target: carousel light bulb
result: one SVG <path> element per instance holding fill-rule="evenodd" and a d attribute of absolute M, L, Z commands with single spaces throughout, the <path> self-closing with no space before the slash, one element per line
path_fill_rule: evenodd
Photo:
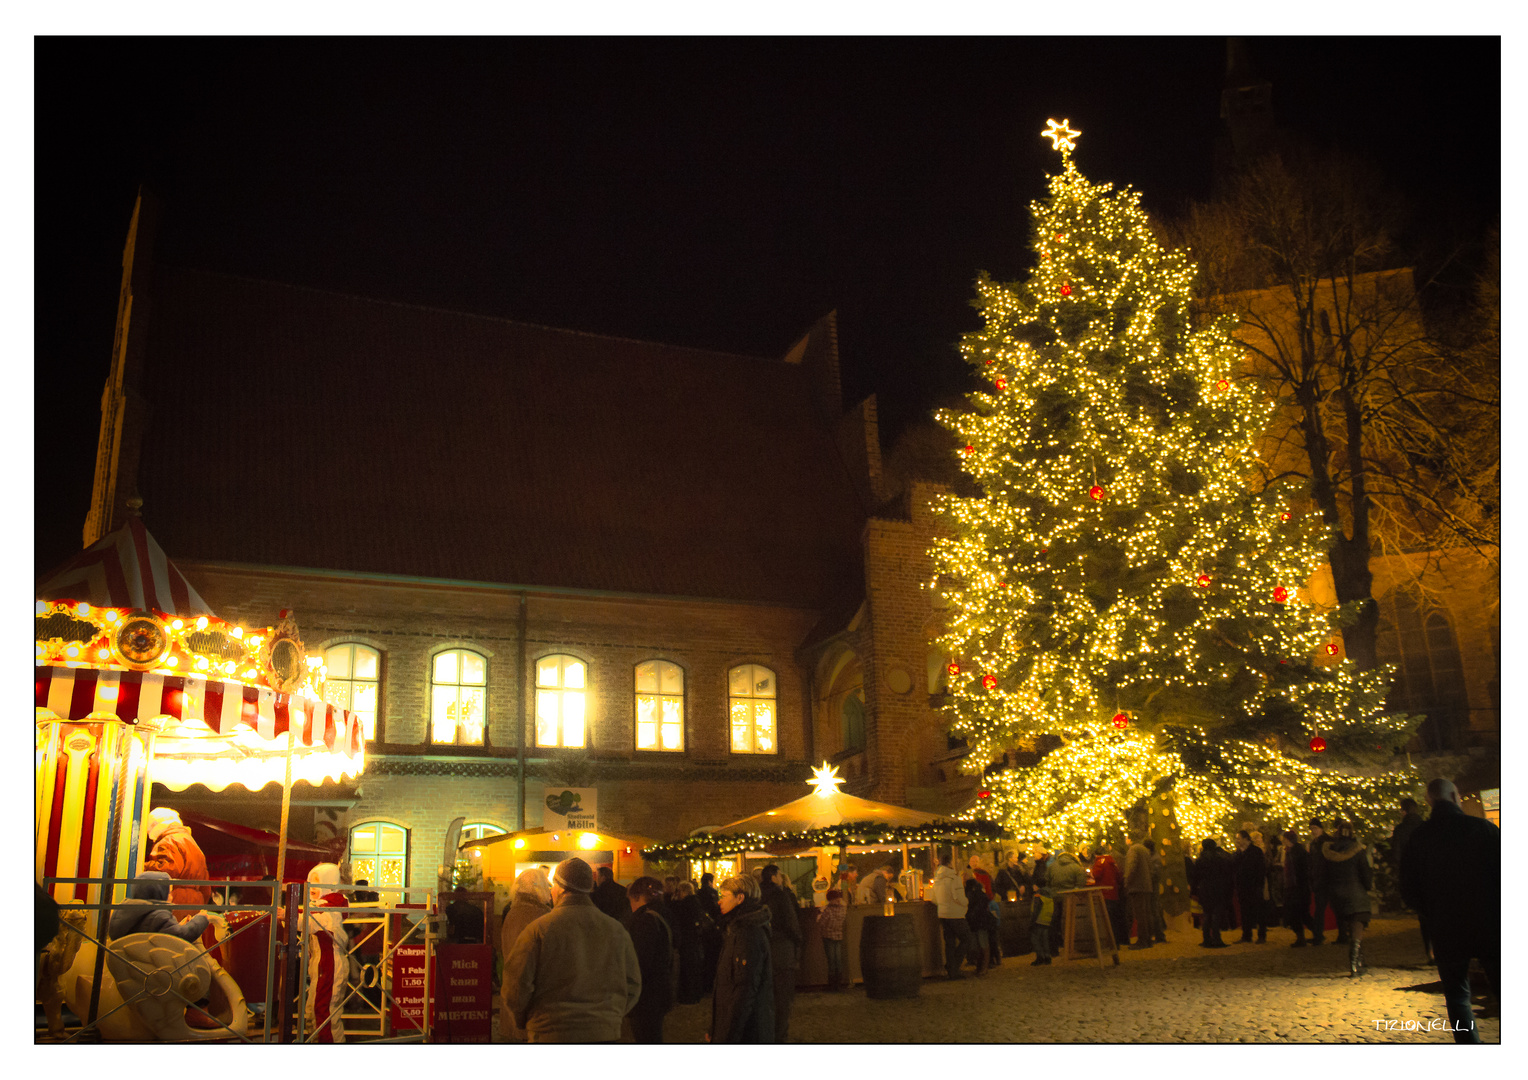
<path fill-rule="evenodd" d="M 107 623 L 115 623 L 119 617 L 118 613 L 114 610 L 106 609 L 104 613 L 104 618 Z"/>
<path fill-rule="evenodd" d="M 172 621 L 171 626 L 174 630 L 179 630 L 183 629 L 184 625 L 183 621 L 178 618 Z"/>
<path fill-rule="evenodd" d="M 209 620 L 206 616 L 198 617 L 197 624 L 197 630 L 205 630 L 209 624 Z"/>
<path fill-rule="evenodd" d="M 78 657 L 80 651 L 78 647 L 70 645 L 65 651 L 65 655 L 71 658 Z"/>
<path fill-rule="evenodd" d="M 242 639 L 244 632 L 242 627 L 236 626 L 230 630 L 231 635 L 236 639 Z"/>
<path fill-rule="evenodd" d="M 165 661 L 165 665 L 169 667 L 177 667 L 179 662 L 176 656 L 170 655 Z"/>
<path fill-rule="evenodd" d="M 257 671 L 252 668 L 247 670 L 243 673 L 245 678 L 250 679 L 257 677 Z"/>
<path fill-rule="evenodd" d="M 50 604 L 45 601 L 36 601 L 36 614 L 40 616 L 49 614 Z"/>
<path fill-rule="evenodd" d="M 86 602 L 80 602 L 76 607 L 77 614 L 83 617 L 88 617 L 91 612 L 91 605 Z"/>
<path fill-rule="evenodd" d="M 98 651 L 98 658 L 103 661 L 108 661 L 111 657 L 111 653 L 109 649 L 102 649 Z"/>
<path fill-rule="evenodd" d="M 195 668 L 199 671 L 206 671 L 210 666 L 209 661 L 204 657 L 197 657 L 195 661 Z"/>

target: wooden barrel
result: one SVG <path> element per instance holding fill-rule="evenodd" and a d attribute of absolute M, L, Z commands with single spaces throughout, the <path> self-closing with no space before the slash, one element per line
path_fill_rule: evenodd
<path fill-rule="evenodd" d="M 1031 902 L 1022 900 L 1015 902 L 1002 901 L 1000 940 L 1003 957 L 1024 955 L 1032 951 L 1032 945 L 1030 932 L 1031 920 Z"/>
<path fill-rule="evenodd" d="M 876 916 L 868 915 L 864 918 L 859 947 L 859 960 L 867 997 L 875 999 L 910 998 L 919 996 L 922 973 L 921 948 L 913 915 Z"/>

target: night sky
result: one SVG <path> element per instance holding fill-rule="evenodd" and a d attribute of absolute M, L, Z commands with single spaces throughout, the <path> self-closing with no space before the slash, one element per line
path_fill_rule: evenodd
<path fill-rule="evenodd" d="M 89 499 L 101 389 L 109 368 L 123 241 L 140 182 L 163 200 L 158 261 L 593 332 L 763 356 L 779 356 L 826 311 L 837 309 L 846 404 L 878 394 L 884 442 L 966 383 L 955 345 L 977 322 L 969 302 L 979 269 L 1007 279 L 1026 272 L 1027 209 L 1060 159 L 1038 133 L 1053 116 L 1084 132 L 1075 158 L 1087 176 L 1140 188 L 1148 211 L 1170 215 L 1209 195 L 1227 47 L 1223 37 L 1107 39 L 1006 38 L 301 40 L 39 40 L 36 45 L 35 288 L 37 471 L 35 565 L 40 574 L 78 550 Z M 1272 83 L 1277 122 L 1314 142 L 1368 154 L 1417 208 L 1408 239 L 1428 256 L 1454 243 L 1472 252 L 1500 209 L 1500 47 L 1496 38 L 1250 38 L 1253 67 Z M 77 421 L 80 438 L 60 438 L 57 417 Z"/>

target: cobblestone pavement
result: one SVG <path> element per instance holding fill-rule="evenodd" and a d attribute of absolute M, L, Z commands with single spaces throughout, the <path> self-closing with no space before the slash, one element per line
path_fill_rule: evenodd
<path fill-rule="evenodd" d="M 1267 945 L 1237 944 L 1216 951 L 1200 948 L 1198 934 L 1170 934 L 1174 940 L 1145 951 L 1122 950 L 1119 967 L 1101 968 L 1097 961 L 1056 962 L 1046 967 L 1030 967 L 1031 955 L 1015 958 L 977 978 L 953 982 L 926 978 L 916 1000 L 873 1001 L 859 988 L 844 992 L 805 991 L 797 995 L 790 1025 L 789 1041 L 815 1043 L 993 1042 L 1340 1043 L 1452 1043 L 1443 999 L 1434 968 L 1424 964 L 1415 918 L 1375 918 L 1364 939 L 1369 972 L 1357 980 L 1347 977 L 1347 946 L 1291 949 L 1292 931 L 1271 929 Z M 702 1042 L 710 1024 L 710 998 L 675 1009 L 666 1026 L 666 1042 Z M 1493 996 L 1491 1014 L 1478 1024 L 1484 1042 L 1501 1041 Z M 1481 980 L 1472 977 L 1477 1016 L 1482 1012 Z"/>

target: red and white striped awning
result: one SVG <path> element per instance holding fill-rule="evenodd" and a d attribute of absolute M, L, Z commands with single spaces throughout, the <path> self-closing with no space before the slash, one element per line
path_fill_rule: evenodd
<path fill-rule="evenodd" d="M 36 708 L 48 710 L 62 720 L 80 720 L 93 713 L 113 715 L 129 724 L 165 715 L 178 719 L 200 721 L 219 735 L 231 735 L 240 727 L 253 730 L 269 741 L 294 731 L 296 745 L 312 748 L 320 746 L 352 758 L 362 752 L 363 736 L 359 719 L 351 712 L 304 696 L 287 694 L 234 681 L 150 672 L 40 666 L 36 668 Z"/>
<path fill-rule="evenodd" d="M 80 554 L 36 589 L 37 600 L 79 599 L 100 607 L 154 609 L 180 617 L 215 614 L 166 555 L 136 516 Z"/>

